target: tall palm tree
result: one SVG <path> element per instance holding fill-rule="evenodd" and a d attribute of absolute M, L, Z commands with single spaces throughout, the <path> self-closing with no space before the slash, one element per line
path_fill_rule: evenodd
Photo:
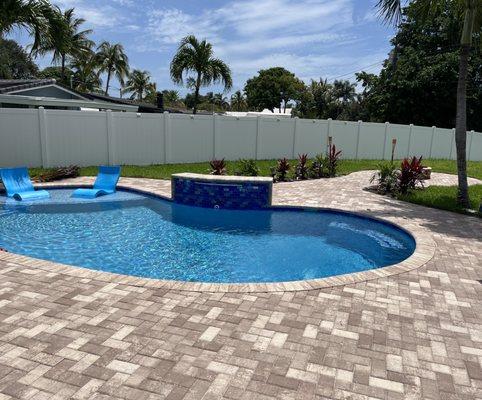
<path fill-rule="evenodd" d="M 65 69 L 67 60 L 76 57 L 82 57 L 91 52 L 94 42 L 87 37 L 92 33 L 92 29 L 80 30 L 81 25 L 85 23 L 84 18 L 76 18 L 74 15 L 74 8 L 68 9 L 63 12 L 57 7 L 53 8 L 59 17 L 55 20 L 51 27 L 51 33 L 48 37 L 41 40 L 39 46 L 34 46 L 33 51 L 34 55 L 41 55 L 52 52 L 53 54 L 52 62 L 61 66 L 61 79 L 65 80 Z"/>
<path fill-rule="evenodd" d="M 237 111 L 245 111 L 247 108 L 247 104 L 246 99 L 242 92 L 238 89 L 231 97 L 231 106 L 232 110 Z"/>
<path fill-rule="evenodd" d="M 41 39 L 49 35 L 49 29 L 51 25 L 57 17 L 50 2 L 46 0 L 2 0 L 0 3 L 0 38 L 14 29 L 14 28 L 19 27 L 26 29 L 30 35 L 34 36 L 34 47 L 38 45 Z"/>
<path fill-rule="evenodd" d="M 132 93 L 131 98 L 135 100 L 136 96 L 138 101 L 142 101 L 144 95 L 148 93 L 153 91 L 153 83 L 150 81 L 151 77 L 148 71 L 143 71 L 135 69 L 128 75 L 128 79 L 122 90 L 123 93 Z"/>
<path fill-rule="evenodd" d="M 90 53 L 80 57 L 75 58 L 70 65 L 74 73 L 73 76 L 73 83 L 76 90 L 84 92 L 96 92 L 101 91 L 102 81 L 97 71 L 99 66 L 94 53 Z"/>
<path fill-rule="evenodd" d="M 124 51 L 123 47 L 120 43 L 114 44 L 104 41 L 98 47 L 96 56 L 100 65 L 99 72 L 102 73 L 107 73 L 107 77 L 105 94 L 108 95 L 111 77 L 113 73 L 123 86 L 124 84 L 124 79 L 128 76 L 129 70 L 129 65 L 128 58 Z"/>
<path fill-rule="evenodd" d="M 213 52 L 212 45 L 205 40 L 200 42 L 195 36 L 189 35 L 181 40 L 178 50 L 173 59 L 170 66 L 170 71 L 171 77 L 176 84 L 183 84 L 183 75 L 193 73 L 195 77 L 188 77 L 187 82 L 193 84 L 194 88 L 194 102 L 193 113 L 196 114 L 199 101 L 199 91 L 202 86 L 208 86 L 214 83 L 222 83 L 225 90 L 229 90 L 232 85 L 231 71 L 227 64 L 221 60 L 213 57 Z"/>
<path fill-rule="evenodd" d="M 457 159 L 458 181 L 458 204 L 466 209 L 470 207 L 468 191 L 466 150 L 467 132 L 467 112 L 466 108 L 467 98 L 467 88 L 468 62 L 474 39 L 476 35 L 482 36 L 482 0 L 412 0 L 419 14 L 424 17 L 431 13 L 443 14 L 447 7 L 454 7 L 463 23 L 460 42 L 459 66 L 457 92 L 456 99 L 457 104 L 456 109 L 456 125 L 455 136 Z M 411 2 L 409 0 L 405 1 L 399 0 L 379 0 L 377 5 L 381 14 L 388 23 L 393 23 L 397 25 L 401 19 L 403 4 Z"/>

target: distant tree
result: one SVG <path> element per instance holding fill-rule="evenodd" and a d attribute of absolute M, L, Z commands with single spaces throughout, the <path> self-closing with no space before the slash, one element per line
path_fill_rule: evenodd
<path fill-rule="evenodd" d="M 0 79 L 27 79 L 34 78 L 38 72 L 38 68 L 27 53 L 19 44 L 12 40 L 0 39 Z"/>
<path fill-rule="evenodd" d="M 213 57 L 213 52 L 212 45 L 205 40 L 199 41 L 195 36 L 191 35 L 182 39 L 178 49 L 170 65 L 170 71 L 171 77 L 175 83 L 180 84 L 184 83 L 184 76 L 193 72 L 194 76 L 188 76 L 187 81 L 188 87 L 193 87 L 194 91 L 193 102 L 193 113 L 196 114 L 199 102 L 199 92 L 201 87 L 210 85 L 216 83 L 222 83 L 225 90 L 229 90 L 232 85 L 232 81 L 231 72 L 227 64 L 221 60 Z"/>
<path fill-rule="evenodd" d="M 258 75 L 248 80 L 245 86 L 244 90 L 246 94 L 248 107 L 261 111 L 266 108 L 273 112 L 275 108 L 279 107 L 280 109 L 285 108 L 290 100 L 299 100 L 305 84 L 292 73 L 281 67 L 276 67 L 265 70 L 260 70 Z"/>
<path fill-rule="evenodd" d="M 71 81 L 72 76 L 73 78 L 73 72 L 68 66 L 64 70 L 64 76 L 62 79 L 62 70 L 60 66 L 52 66 L 42 69 L 37 75 L 38 78 L 47 79 L 47 78 L 56 79 L 57 83 L 70 87 Z"/>
<path fill-rule="evenodd" d="M 238 89 L 231 97 L 231 109 L 234 111 L 246 111 L 247 109 L 247 104 L 246 99 L 242 92 Z"/>
<path fill-rule="evenodd" d="M 482 35 L 482 0 L 418 0 L 409 2 L 413 16 L 425 20 L 436 17 L 443 17 L 450 13 L 459 24 L 460 28 L 458 32 L 458 65 L 456 95 L 456 126 L 455 139 L 457 158 L 458 182 L 458 204 L 467 209 L 470 205 L 468 193 L 466 150 L 467 130 L 467 79 L 469 75 L 469 61 L 473 44 L 477 38 L 478 41 Z M 401 0 L 379 0 L 378 5 L 381 14 L 387 22 L 398 24 L 402 17 L 402 5 L 408 2 Z M 428 36 L 426 31 L 423 36 Z M 426 58 L 422 61 L 427 63 Z"/>
<path fill-rule="evenodd" d="M 182 106 L 183 104 L 178 91 L 174 90 L 164 90 L 162 91 L 164 103 L 165 105 L 176 106 Z"/>
<path fill-rule="evenodd" d="M 98 73 L 99 65 L 95 54 L 91 53 L 92 54 L 86 54 L 73 60 L 70 65 L 73 71 L 73 76 L 72 80 L 75 89 L 82 92 L 102 92 L 102 80 Z"/>
<path fill-rule="evenodd" d="M 99 72 L 107 74 L 105 93 L 107 96 L 109 90 L 111 78 L 113 74 L 119 81 L 121 85 L 124 85 L 124 81 L 129 72 L 129 65 L 128 58 L 121 43 L 114 44 L 104 41 L 97 48 L 96 58 L 99 65 Z"/>
<path fill-rule="evenodd" d="M 94 42 L 87 37 L 92 33 L 92 29 L 80 30 L 81 25 L 84 24 L 85 20 L 74 16 L 74 8 L 68 9 L 63 12 L 58 7 L 54 7 L 54 12 L 58 15 L 50 29 L 50 35 L 43 37 L 37 45 L 33 47 L 33 55 L 44 55 L 48 53 L 53 53 L 52 62 L 61 66 L 61 80 L 64 81 L 65 77 L 65 70 L 68 60 L 76 57 L 80 57 L 93 51 L 90 49 L 94 46 Z"/>
<path fill-rule="evenodd" d="M 131 99 L 136 99 L 141 102 L 145 96 L 150 91 L 152 92 L 154 88 L 150 75 L 148 71 L 143 71 L 135 69 L 129 73 L 127 80 L 123 88 L 122 93 L 131 93 Z"/>

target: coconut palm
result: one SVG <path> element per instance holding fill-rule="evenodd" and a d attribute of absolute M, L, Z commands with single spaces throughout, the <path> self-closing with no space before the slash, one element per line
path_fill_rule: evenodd
<path fill-rule="evenodd" d="M 50 27 L 57 17 L 50 2 L 46 0 L 2 0 L 0 3 L 0 38 L 10 32 L 15 28 L 20 27 L 26 29 L 30 35 L 34 36 L 34 47 L 38 45 L 41 39 L 48 36 Z"/>
<path fill-rule="evenodd" d="M 127 55 L 124 52 L 124 48 L 120 43 L 114 44 L 104 41 L 98 47 L 96 56 L 100 66 L 99 71 L 101 73 L 107 73 L 105 94 L 108 95 L 109 87 L 112 74 L 117 78 L 122 85 L 124 85 L 124 79 L 128 76 L 129 70 L 129 64 Z"/>
<path fill-rule="evenodd" d="M 92 29 L 80 30 L 81 25 L 85 23 L 84 18 L 76 18 L 74 14 L 74 8 L 68 9 L 63 12 L 57 7 L 53 7 L 58 16 L 54 21 L 51 27 L 49 36 L 41 39 L 39 45 L 33 47 L 33 55 L 42 55 L 52 52 L 53 54 L 52 63 L 61 65 L 61 80 L 65 80 L 65 69 L 67 61 L 76 57 L 82 57 L 92 52 L 92 48 L 95 43 L 87 37 L 92 33 Z"/>
<path fill-rule="evenodd" d="M 181 40 L 178 50 L 173 59 L 170 66 L 170 71 L 171 77 L 175 83 L 182 84 L 184 80 L 183 75 L 193 73 L 195 77 L 187 77 L 187 83 L 192 82 L 194 89 L 194 102 L 193 113 L 197 113 L 197 108 L 199 101 L 199 91 L 202 86 L 208 86 L 214 83 L 222 83 L 225 90 L 229 90 L 232 85 L 232 81 L 230 68 L 222 60 L 213 57 L 213 52 L 212 45 L 205 40 L 200 42 L 195 36 L 190 35 Z"/>
<path fill-rule="evenodd" d="M 242 92 L 238 89 L 231 97 L 231 109 L 234 111 L 245 111 L 247 108 L 247 104 L 246 99 Z"/>
<path fill-rule="evenodd" d="M 467 90 L 468 62 L 474 39 L 477 35 L 482 37 L 482 0 L 412 0 L 419 14 L 423 17 L 429 14 L 443 14 L 447 7 L 454 7 L 461 21 L 463 21 L 463 26 L 460 36 L 459 73 L 458 73 L 456 123 L 455 137 L 457 158 L 458 182 L 458 204 L 466 209 L 470 206 L 468 192 L 466 151 L 467 131 L 467 123 L 466 125 L 467 113 L 466 107 L 467 99 Z M 379 0 L 377 5 L 383 18 L 389 23 L 399 24 L 401 17 L 403 4 L 411 1 L 393 0 Z"/>
<path fill-rule="evenodd" d="M 71 62 L 70 66 L 74 73 L 73 76 L 73 85 L 76 90 L 84 92 L 97 92 L 101 91 L 102 81 L 97 71 L 99 66 L 95 54 L 91 53 L 75 59 Z"/>
<path fill-rule="evenodd" d="M 176 105 L 181 102 L 181 100 L 179 92 L 175 90 L 163 90 L 162 92 L 165 105 L 166 104 Z"/>
<path fill-rule="evenodd" d="M 132 93 L 131 98 L 135 100 L 136 96 L 138 101 L 142 101 L 145 95 L 153 91 L 153 83 L 149 80 L 151 79 L 150 75 L 148 71 L 143 71 L 135 69 L 128 75 L 128 79 L 122 90 L 123 93 Z"/>

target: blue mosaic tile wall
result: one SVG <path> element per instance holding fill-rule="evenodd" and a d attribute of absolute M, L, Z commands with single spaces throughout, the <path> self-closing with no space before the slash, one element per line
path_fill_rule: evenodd
<path fill-rule="evenodd" d="M 259 183 L 245 182 L 241 183 L 223 182 L 208 182 L 179 178 L 173 178 L 173 197 L 174 201 L 181 204 L 211 208 L 219 207 L 225 209 L 259 209 L 271 206 L 271 185 L 264 183 Z"/>

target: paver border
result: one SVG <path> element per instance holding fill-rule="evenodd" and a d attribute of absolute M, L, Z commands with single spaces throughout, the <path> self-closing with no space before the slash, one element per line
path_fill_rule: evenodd
<path fill-rule="evenodd" d="M 385 223 L 388 222 L 408 233 L 414 238 L 416 245 L 414 252 L 410 257 L 399 263 L 370 270 L 322 278 L 296 281 L 265 283 L 216 283 L 188 282 L 139 277 L 108 272 L 43 260 L 8 252 L 0 251 L 0 260 L 18 265 L 40 269 L 50 273 L 56 273 L 86 279 L 94 279 L 108 283 L 113 283 L 144 287 L 196 292 L 223 292 L 238 293 L 283 292 L 301 291 L 334 287 L 363 282 L 396 275 L 416 269 L 424 265 L 434 257 L 436 245 L 431 233 L 420 225 L 406 218 L 387 216 L 383 218 L 375 217 L 367 212 L 354 212 L 336 208 L 311 206 L 287 206 L 273 205 L 272 208 L 289 208 L 321 211 L 326 210 L 356 215 Z M 131 183 L 123 183 L 118 185 L 119 188 L 140 193 L 170 201 L 171 199 L 160 193 L 137 186 Z M 57 183 L 48 185 L 42 184 L 35 186 L 53 189 L 57 188 L 90 187 L 90 185 L 55 182 Z"/>

